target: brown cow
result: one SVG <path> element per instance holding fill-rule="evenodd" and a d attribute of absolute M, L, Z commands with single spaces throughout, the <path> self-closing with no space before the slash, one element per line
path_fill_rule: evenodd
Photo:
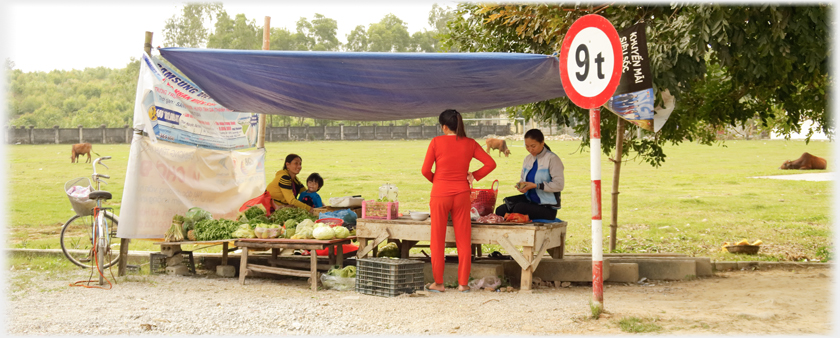
<path fill-rule="evenodd" d="M 511 152 L 506 145 L 506 141 L 502 139 L 488 138 L 485 142 L 487 149 L 488 154 L 491 149 L 495 149 L 499 150 L 499 157 L 503 152 L 507 158 Z"/>
<path fill-rule="evenodd" d="M 72 147 L 71 163 L 78 163 L 79 156 L 87 154 L 86 164 L 91 161 L 91 155 L 92 145 L 89 143 L 82 143 L 78 144 L 74 144 Z"/>
<path fill-rule="evenodd" d="M 827 163 L 825 159 L 815 156 L 806 152 L 801 155 L 801 157 L 794 161 L 786 160 L 779 169 L 798 169 L 802 170 L 813 169 L 819 169 L 823 170 L 826 169 Z"/>

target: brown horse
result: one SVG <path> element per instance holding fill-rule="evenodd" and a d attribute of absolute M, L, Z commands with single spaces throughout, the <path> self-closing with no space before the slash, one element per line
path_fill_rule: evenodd
<path fill-rule="evenodd" d="M 502 139 L 488 138 L 485 142 L 487 149 L 488 154 L 491 149 L 495 149 L 499 150 L 499 157 L 503 152 L 506 157 L 509 157 L 510 151 L 506 145 L 506 141 Z"/>
<path fill-rule="evenodd" d="M 81 143 L 79 144 L 75 144 L 72 146 L 71 163 L 77 163 L 79 156 L 87 154 L 87 158 L 86 163 L 88 163 L 91 161 L 91 157 L 92 145 L 89 143 Z"/>

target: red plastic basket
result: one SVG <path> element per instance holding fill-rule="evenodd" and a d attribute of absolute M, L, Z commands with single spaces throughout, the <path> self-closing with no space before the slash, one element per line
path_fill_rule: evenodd
<path fill-rule="evenodd" d="M 328 225 L 331 227 L 342 226 L 344 222 L 342 219 L 336 218 L 324 218 L 316 221 L 316 223 L 323 223 Z"/>

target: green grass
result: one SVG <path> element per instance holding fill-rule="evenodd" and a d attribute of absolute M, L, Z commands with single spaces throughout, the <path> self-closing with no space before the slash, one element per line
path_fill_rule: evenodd
<path fill-rule="evenodd" d="M 642 319 L 635 317 L 628 317 L 620 319 L 618 323 L 619 327 L 623 332 L 634 333 L 644 333 L 657 332 L 662 330 L 662 327 L 654 323 L 655 320 L 649 319 Z"/>
<path fill-rule="evenodd" d="M 828 260 L 833 254 L 831 223 L 832 183 L 747 178 L 753 176 L 802 173 L 777 169 L 784 160 L 797 158 L 804 151 L 832 160 L 831 143 L 775 140 L 727 141 L 724 146 L 707 146 L 689 143 L 666 147 L 667 160 L 660 169 L 638 162 L 625 162 L 621 170 L 617 245 L 616 253 L 671 252 L 710 257 L 714 260 L 762 260 L 775 261 Z M 320 195 L 326 201 L 331 197 L 361 194 L 365 198 L 377 198 L 379 185 L 392 182 L 399 187 L 401 210 L 428 210 L 430 183 L 419 173 L 429 140 L 418 141 L 354 141 L 276 142 L 267 144 L 267 182 L 281 166 L 287 153 L 297 153 L 303 157 L 303 175 L 318 171 L 326 181 Z M 69 164 L 69 145 L 14 145 L 7 148 L 9 157 L 8 230 L 7 247 L 57 248 L 61 225 L 74 214 L 62 189 L 65 181 L 91 175 L 91 164 Z M 578 153 L 578 141 L 547 141 L 564 162 L 566 184 L 558 217 L 568 222 L 567 252 L 589 252 L 591 248 L 591 218 L 589 153 Z M 488 188 L 493 180 L 500 180 L 500 198 L 516 194 L 514 187 L 526 152 L 521 144 L 512 141 L 510 158 L 494 156 L 499 167 L 478 184 L 477 188 Z M 113 157 L 104 173 L 112 175 L 106 187 L 116 198 L 107 204 L 119 213 L 129 145 L 97 145 L 92 148 L 99 154 Z M 604 249 L 608 249 L 613 164 L 602 155 L 602 185 Z M 720 252 L 722 243 L 760 239 L 765 243 L 758 256 L 745 256 Z M 131 250 L 158 250 L 148 241 L 132 241 Z M 484 252 L 503 251 L 499 246 L 484 246 Z M 481 164 L 474 160 L 473 170 Z"/>

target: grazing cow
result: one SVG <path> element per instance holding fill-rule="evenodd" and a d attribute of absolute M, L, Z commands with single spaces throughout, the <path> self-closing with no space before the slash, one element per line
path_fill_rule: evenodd
<path fill-rule="evenodd" d="M 826 169 L 827 163 L 825 159 L 815 156 L 806 152 L 801 155 L 799 159 L 792 161 L 788 160 L 783 163 L 780 169 L 798 169 L 802 170 L 813 169 L 819 169 L 823 170 Z"/>
<path fill-rule="evenodd" d="M 87 158 L 86 163 L 88 163 L 91 161 L 91 157 L 92 145 L 89 143 L 82 143 L 78 144 L 74 144 L 72 147 L 71 163 L 78 163 L 79 156 L 87 154 Z"/>
<path fill-rule="evenodd" d="M 488 138 L 485 142 L 487 149 L 488 154 L 491 149 L 495 149 L 499 150 L 499 157 L 503 152 L 507 158 L 511 152 L 506 145 L 506 141 L 502 139 Z"/>

